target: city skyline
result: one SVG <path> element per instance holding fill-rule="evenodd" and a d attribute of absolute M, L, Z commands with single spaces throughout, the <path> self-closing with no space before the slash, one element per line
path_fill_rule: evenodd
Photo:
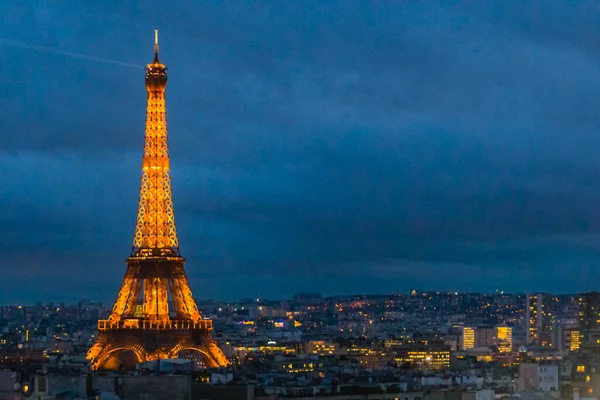
<path fill-rule="evenodd" d="M 291 293 L 284 297 L 265 297 L 261 293 L 257 293 L 253 296 L 235 298 L 235 297 L 223 299 L 199 298 L 194 299 L 202 306 L 213 304 L 227 303 L 231 305 L 242 303 L 271 304 L 275 303 L 292 301 L 296 296 L 305 296 L 314 298 L 320 301 L 329 301 L 339 299 L 347 300 L 354 299 L 378 299 L 389 297 L 403 296 L 408 297 L 412 294 L 420 296 L 434 295 L 437 296 L 457 296 L 461 297 L 478 296 L 486 297 L 491 296 L 522 298 L 523 303 L 528 295 L 548 295 L 552 297 L 567 298 L 571 298 L 576 299 L 582 295 L 595 294 L 600 293 L 600 291 L 564 293 L 541 292 L 537 291 L 529 292 L 503 292 L 499 291 L 489 292 L 482 292 L 470 291 L 466 292 L 458 291 L 449 291 L 414 289 L 407 291 L 388 292 L 376 293 L 356 293 L 334 294 L 327 295 L 322 293 L 310 292 Z M 115 300 L 109 298 L 106 302 L 101 299 L 89 298 L 79 298 L 79 299 L 67 301 L 45 301 L 37 300 L 27 303 L 0 303 L 1 307 L 23 307 L 59 305 L 63 304 L 66 306 L 76 306 L 80 303 L 85 304 L 103 305 L 108 310 Z"/>
<path fill-rule="evenodd" d="M 600 53 L 591 39 L 600 35 L 589 6 L 479 5 L 471 8 L 446 7 L 363 5 L 354 2 L 254 7 L 250 4 L 197 6 L 186 4 L 175 10 L 157 4 L 143 8 L 121 8 L 111 2 L 40 6 L 31 1 L 30 7 L 0 6 L 7 22 L 0 30 L 0 80 L 5 88 L 0 126 L 2 182 L 0 189 L 0 268 L 5 278 L 0 304 L 33 301 L 73 301 L 82 297 L 112 302 L 124 273 L 134 227 L 144 124 L 143 68 L 155 26 L 161 29 L 161 56 L 173 74 L 167 92 L 174 202 L 181 247 L 193 292 L 197 298 L 282 297 L 285 293 L 318 292 L 326 295 L 404 291 L 416 287 L 444 290 L 578 293 L 597 289 L 594 283 L 600 276 L 600 260 L 597 209 L 600 202 L 599 115 L 595 110 Z"/>

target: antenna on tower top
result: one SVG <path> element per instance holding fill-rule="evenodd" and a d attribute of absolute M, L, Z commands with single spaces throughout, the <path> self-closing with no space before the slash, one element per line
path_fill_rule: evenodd
<path fill-rule="evenodd" d="M 155 62 L 159 62 L 158 59 L 158 29 L 155 29 L 155 39 L 154 48 L 155 56 L 154 60 Z"/>

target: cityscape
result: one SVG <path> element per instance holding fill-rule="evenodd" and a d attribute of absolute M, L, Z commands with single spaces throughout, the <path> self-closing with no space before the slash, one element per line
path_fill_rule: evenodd
<path fill-rule="evenodd" d="M 0 27 L 0 82 L 6 83 L 6 105 L 0 118 L 2 184 L 0 188 L 0 400 L 326 400 L 594 400 L 600 398 L 600 264 L 597 207 L 600 203 L 599 118 L 593 105 L 600 90 L 600 53 L 582 37 L 586 28 L 600 34 L 600 6 L 539 9 L 525 4 L 475 6 L 355 3 L 337 4 L 236 4 L 167 6 L 157 1 L 129 9 L 111 1 L 103 5 L 21 4 L 0 5 L 7 27 Z M 569 18 L 577 22 L 576 36 L 543 36 Z M 409 97 L 401 99 L 392 86 L 404 84 Z M 216 85 L 213 93 L 197 95 L 205 85 Z M 239 43 L 226 51 L 209 44 Z M 48 45 L 31 40 L 37 29 Z M 157 28 L 147 29 L 165 20 L 166 34 Z M 215 35 L 203 43 L 198 32 Z M 131 62 L 145 54 L 146 65 Z M 404 59 L 388 49 L 407 51 Z"/>
<path fill-rule="evenodd" d="M 157 379 L 162 389 L 152 386 L 164 398 L 249 398 L 405 398 L 416 399 L 431 396 L 455 396 L 479 398 L 571 398 L 578 393 L 583 398 L 594 398 L 600 387 L 600 371 L 597 366 L 600 343 L 600 292 L 594 292 L 575 295 L 435 292 L 413 290 L 407 293 L 337 297 L 324 297 L 318 294 L 300 293 L 289 299 L 271 300 L 261 298 L 241 299 L 235 302 L 207 302 L 198 304 L 198 309 L 205 319 L 213 321 L 213 337 L 228 361 L 225 367 L 207 368 L 207 358 L 187 357 L 143 362 L 133 372 L 117 371 L 114 375 L 131 378 L 115 391 L 126 398 Z M 3 388 L 6 394 L 14 381 L 27 393 L 35 385 L 38 392 L 53 391 L 61 399 L 85 389 L 90 370 L 85 354 L 98 339 L 98 321 L 110 314 L 112 307 L 82 299 L 78 304 L 46 304 L 6 306 L 0 309 L 0 360 Z M 109 389 L 112 375 L 104 373 L 94 376 L 94 387 Z M 81 383 L 73 384 L 79 376 Z"/>

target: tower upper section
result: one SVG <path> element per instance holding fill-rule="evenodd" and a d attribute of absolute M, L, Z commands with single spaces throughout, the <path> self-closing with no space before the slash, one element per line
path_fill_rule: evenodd
<path fill-rule="evenodd" d="M 139 205 L 132 252 L 131 256 L 180 256 L 175 225 L 170 176 L 170 163 L 168 151 L 165 93 L 167 78 L 167 69 L 158 59 L 158 31 L 155 31 L 154 60 L 146 68 L 147 109 L 144 152 L 142 167 L 142 174 Z"/>

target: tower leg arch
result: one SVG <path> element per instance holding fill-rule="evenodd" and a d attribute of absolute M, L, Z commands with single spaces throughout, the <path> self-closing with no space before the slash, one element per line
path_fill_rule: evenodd
<path fill-rule="evenodd" d="M 209 349 L 204 348 L 191 345 L 186 346 L 179 346 L 173 349 L 171 353 L 171 358 L 177 358 L 182 351 L 192 351 L 197 352 L 201 354 L 204 361 L 207 366 L 212 368 L 217 367 L 221 367 L 226 366 L 219 360 L 218 356 L 212 354 Z"/>
<path fill-rule="evenodd" d="M 117 369 L 121 363 L 132 364 L 133 362 L 136 364 L 145 361 L 145 355 L 144 350 L 135 346 L 116 346 L 114 347 L 109 345 L 103 349 L 104 350 L 95 356 L 96 357 L 91 358 L 88 352 L 88 358 L 91 362 L 92 370 L 106 369 L 113 370 Z M 135 358 L 129 357 L 128 358 L 126 353 L 132 354 Z M 133 365 L 129 365 L 130 368 Z"/>

